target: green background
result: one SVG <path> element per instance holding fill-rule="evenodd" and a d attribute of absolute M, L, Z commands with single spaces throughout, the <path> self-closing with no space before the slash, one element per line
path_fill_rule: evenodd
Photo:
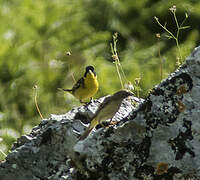
<path fill-rule="evenodd" d="M 185 17 L 186 12 L 189 17 L 184 24 L 191 28 L 182 30 L 179 37 L 181 52 L 184 60 L 190 54 L 193 48 L 199 44 L 200 14 L 200 1 L 196 0 L 175 0 L 171 1 L 159 0 L 88 0 L 81 1 L 75 0 L 0 0 L 0 102 L 0 150 L 7 154 L 16 138 L 23 134 L 29 133 L 33 127 L 40 123 L 41 119 L 36 109 L 34 101 L 34 96 L 35 92 L 32 86 L 37 85 L 38 102 L 41 112 L 46 119 L 52 114 L 58 114 L 65 113 L 72 108 L 76 106 L 80 106 L 79 101 L 72 96 L 57 90 L 60 87 L 69 88 L 73 86 L 74 82 L 72 76 L 77 80 L 82 76 L 87 65 L 93 65 L 97 72 L 100 85 L 100 89 L 94 98 L 98 98 L 104 95 L 113 93 L 121 88 L 120 82 L 111 55 L 110 44 L 114 32 L 119 32 L 117 47 L 121 64 L 128 80 L 135 86 L 135 78 L 141 78 L 139 86 L 141 87 L 140 97 L 145 97 L 150 89 L 161 81 L 160 72 L 161 60 L 163 67 L 163 79 L 175 70 L 178 53 L 175 41 L 165 37 L 166 33 L 155 21 L 154 16 L 158 17 L 160 22 L 163 24 L 167 21 L 167 28 L 174 33 L 176 33 L 176 25 L 172 14 L 168 9 L 176 4 L 177 9 L 176 13 L 178 21 L 182 22 Z M 160 40 L 154 35 L 161 32 Z M 71 52 L 71 56 L 66 55 L 67 51 Z M 5 158 L 0 152 L 0 159 Z M 161 58 L 158 54 L 160 48 Z M 123 79 L 125 84 L 128 82 Z"/>

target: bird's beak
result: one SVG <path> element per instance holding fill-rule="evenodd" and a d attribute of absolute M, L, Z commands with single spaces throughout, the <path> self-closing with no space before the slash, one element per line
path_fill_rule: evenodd
<path fill-rule="evenodd" d="M 91 70 L 89 70 L 88 72 L 88 76 L 89 75 L 93 77 L 96 77 L 96 73 Z"/>
<path fill-rule="evenodd" d="M 89 74 L 92 74 L 90 75 L 95 76 L 94 72 L 91 70 L 89 70 Z"/>
<path fill-rule="evenodd" d="M 93 73 L 90 69 L 89 72 L 90 74 L 94 74 Z"/>

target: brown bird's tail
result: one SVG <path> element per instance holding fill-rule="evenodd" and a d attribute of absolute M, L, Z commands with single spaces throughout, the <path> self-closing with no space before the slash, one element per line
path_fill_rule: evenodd
<path fill-rule="evenodd" d="M 79 139 L 79 141 L 81 141 L 87 138 L 90 133 L 93 129 L 94 128 L 88 129 L 90 128 L 86 129 L 86 130 L 81 136 Z"/>
<path fill-rule="evenodd" d="M 87 137 L 93 129 L 95 127 L 97 127 L 95 126 L 99 123 L 97 119 L 96 121 L 95 117 L 91 122 L 89 127 L 87 128 L 83 134 L 82 136 L 81 134 L 81 138 L 80 136 L 79 141 L 82 140 L 84 140 L 86 137 L 87 139 Z"/>
<path fill-rule="evenodd" d="M 72 89 L 68 89 L 58 88 L 58 90 L 70 92 L 72 92 Z"/>

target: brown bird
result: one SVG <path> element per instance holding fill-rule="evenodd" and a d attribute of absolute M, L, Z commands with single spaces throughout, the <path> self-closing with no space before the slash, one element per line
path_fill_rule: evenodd
<path fill-rule="evenodd" d="M 90 125 L 79 139 L 80 140 L 84 140 L 90 133 L 96 125 L 101 124 L 102 122 L 112 118 L 118 110 L 119 109 L 122 102 L 124 98 L 128 97 L 133 95 L 133 93 L 127 90 L 121 90 L 117 92 L 110 96 L 106 97 L 97 110 L 92 119 Z"/>

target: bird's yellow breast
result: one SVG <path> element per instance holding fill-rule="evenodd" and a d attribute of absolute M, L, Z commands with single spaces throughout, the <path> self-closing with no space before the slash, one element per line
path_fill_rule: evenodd
<path fill-rule="evenodd" d="M 99 86 L 97 79 L 97 75 L 96 77 L 93 73 L 88 73 L 84 79 L 84 85 L 79 88 L 74 92 L 74 96 L 79 99 L 82 100 L 84 100 L 90 98 L 94 96 L 98 90 Z"/>

